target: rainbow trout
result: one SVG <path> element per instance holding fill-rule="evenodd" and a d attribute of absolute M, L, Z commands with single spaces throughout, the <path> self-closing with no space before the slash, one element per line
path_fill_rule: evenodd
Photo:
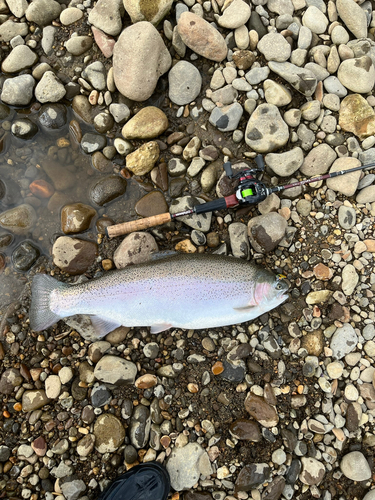
<path fill-rule="evenodd" d="M 44 330 L 62 318 L 78 314 L 90 315 L 93 326 L 100 338 L 121 325 L 130 327 L 151 326 L 151 333 L 159 333 L 172 327 L 190 329 L 201 329 L 236 324 L 250 320 L 276 307 L 287 299 L 287 285 L 282 275 L 277 275 L 250 262 L 230 257 L 208 254 L 178 254 L 174 256 L 127 267 L 121 270 L 109 272 L 103 276 L 81 284 L 72 285 L 59 282 L 50 276 L 41 274 L 34 277 L 32 284 L 32 296 L 30 312 L 30 327 L 36 331 Z"/>

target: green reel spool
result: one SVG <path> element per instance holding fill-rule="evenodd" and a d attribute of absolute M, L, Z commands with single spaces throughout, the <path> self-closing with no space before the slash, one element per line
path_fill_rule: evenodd
<path fill-rule="evenodd" d="M 250 188 L 246 189 L 241 192 L 242 197 L 253 196 L 253 194 L 254 194 L 252 189 Z"/>

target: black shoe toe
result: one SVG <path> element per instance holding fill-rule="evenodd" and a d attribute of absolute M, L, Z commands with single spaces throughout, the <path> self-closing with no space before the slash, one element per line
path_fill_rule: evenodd
<path fill-rule="evenodd" d="M 156 462 L 148 462 L 136 466 L 120 476 L 109 485 L 99 496 L 98 500 L 166 500 L 170 489 L 170 481 L 169 476 L 165 468 Z"/>

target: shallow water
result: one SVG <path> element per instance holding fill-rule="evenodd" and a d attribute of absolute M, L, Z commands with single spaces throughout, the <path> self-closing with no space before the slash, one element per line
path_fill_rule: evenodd
<path fill-rule="evenodd" d="M 15 252 L 23 242 L 30 242 L 40 253 L 40 257 L 31 267 L 35 267 L 43 256 L 50 256 L 52 246 L 57 237 L 64 235 L 61 226 L 61 209 L 66 203 L 79 202 L 92 206 L 96 212 L 87 231 L 76 235 L 96 242 L 98 235 L 95 224 L 99 217 L 106 215 L 117 221 L 125 221 L 135 218 L 134 203 L 146 193 L 138 182 L 129 178 L 126 193 L 103 207 L 96 205 L 90 198 L 90 189 L 101 177 L 121 171 L 122 158 L 113 160 L 113 172 L 105 173 L 98 172 L 92 165 L 92 156 L 84 153 L 70 131 L 69 122 L 73 119 L 77 119 L 72 110 L 68 108 L 66 125 L 57 131 L 45 131 L 39 125 L 39 132 L 30 140 L 23 140 L 16 137 L 10 132 L 10 124 L 18 118 L 28 118 L 38 125 L 38 113 L 24 110 L 11 110 L 11 115 L 1 122 L 2 142 L 2 150 L 0 154 L 0 179 L 10 190 L 10 198 L 5 202 L 0 200 L 0 213 L 24 203 L 32 204 L 37 214 L 37 221 L 27 235 L 14 235 L 0 227 L 0 315 L 4 306 L 18 298 L 28 278 L 29 271 L 20 271 L 15 268 L 14 261 Z M 43 198 L 33 195 L 29 187 L 32 181 L 44 180 L 55 186 L 55 193 L 53 197 Z M 95 132 L 93 128 L 81 122 L 82 133 Z M 54 181 L 47 175 L 45 169 L 53 168 Z M 107 140 L 107 145 L 111 145 L 111 140 Z"/>

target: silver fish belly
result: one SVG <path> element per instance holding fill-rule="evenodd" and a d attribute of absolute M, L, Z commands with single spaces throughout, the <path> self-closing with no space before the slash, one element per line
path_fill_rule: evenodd
<path fill-rule="evenodd" d="M 172 327 L 192 329 L 210 328 L 240 323 L 252 319 L 277 306 L 286 300 L 287 285 L 277 279 L 274 274 L 251 263 L 235 258 L 205 254 L 183 254 L 111 272 L 100 278 L 78 285 L 68 285 L 60 283 L 48 276 L 42 275 L 34 277 L 32 289 L 32 305 L 30 315 L 31 327 L 36 330 L 44 329 L 62 318 L 77 314 L 89 314 L 98 335 L 102 336 L 119 326 L 151 326 L 151 333 L 157 333 Z"/>

